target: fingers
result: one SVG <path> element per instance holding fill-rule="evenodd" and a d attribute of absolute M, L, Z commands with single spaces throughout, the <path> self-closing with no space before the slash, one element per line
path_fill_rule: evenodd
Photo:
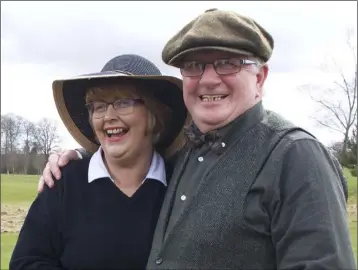
<path fill-rule="evenodd" d="M 48 161 L 45 167 L 43 172 L 42 179 L 44 183 L 45 184 L 51 188 L 54 184 L 52 174 L 50 168 L 50 164 Z M 60 177 L 58 178 L 55 176 L 57 179 L 60 179 Z M 41 177 L 40 180 L 41 182 Z"/>
<path fill-rule="evenodd" d="M 60 155 L 58 162 L 58 166 L 62 167 L 68 164 L 68 162 L 72 160 L 76 160 L 78 159 L 78 155 L 76 151 L 74 150 L 66 150 L 65 152 Z"/>
<path fill-rule="evenodd" d="M 51 154 L 49 157 L 48 162 L 45 167 L 43 175 L 45 179 L 44 179 L 46 183 L 51 182 L 52 182 L 52 174 L 58 181 L 61 177 L 60 166 L 63 167 L 59 163 L 60 156 L 57 154 Z"/>
<path fill-rule="evenodd" d="M 43 176 L 41 176 L 39 181 L 38 184 L 38 188 L 37 186 L 38 193 L 41 193 L 43 191 L 44 185 L 44 180 Z"/>
<path fill-rule="evenodd" d="M 67 150 L 58 154 L 54 153 L 49 156 L 48 161 L 43 171 L 43 175 L 40 178 L 38 185 L 38 192 L 42 192 L 45 184 L 51 188 L 54 184 L 53 175 L 58 181 L 61 177 L 61 173 L 60 168 L 68 164 L 68 162 L 72 160 L 76 160 L 80 158 L 78 154 L 75 150 Z"/>

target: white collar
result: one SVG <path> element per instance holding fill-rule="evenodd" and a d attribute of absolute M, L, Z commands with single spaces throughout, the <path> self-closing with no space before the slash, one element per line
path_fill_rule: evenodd
<path fill-rule="evenodd" d="M 107 177 L 114 181 L 111 177 L 104 163 L 102 156 L 102 148 L 100 147 L 92 156 L 90 160 L 88 172 L 88 182 L 90 183 L 97 179 Z M 156 152 L 154 151 L 152 159 L 150 168 L 143 182 L 147 179 L 151 179 L 158 180 L 167 187 L 165 166 L 163 158 Z"/>

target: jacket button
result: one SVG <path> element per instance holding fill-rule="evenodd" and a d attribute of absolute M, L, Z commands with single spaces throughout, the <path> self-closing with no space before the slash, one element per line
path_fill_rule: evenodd
<path fill-rule="evenodd" d="M 159 256 L 156 260 L 156 264 L 159 265 L 163 262 L 163 259 L 160 257 Z"/>

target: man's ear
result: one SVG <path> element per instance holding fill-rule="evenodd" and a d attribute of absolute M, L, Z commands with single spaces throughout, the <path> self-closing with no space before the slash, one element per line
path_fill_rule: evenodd
<path fill-rule="evenodd" d="M 263 94 L 263 90 L 264 84 L 268 75 L 269 68 L 267 64 L 265 64 L 260 67 L 259 71 L 256 76 L 257 81 L 256 83 L 257 85 L 257 89 L 260 96 L 264 95 Z"/>

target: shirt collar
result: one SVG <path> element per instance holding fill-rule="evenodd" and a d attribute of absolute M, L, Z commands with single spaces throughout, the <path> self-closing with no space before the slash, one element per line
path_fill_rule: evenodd
<path fill-rule="evenodd" d="M 97 179 L 104 178 L 109 178 L 114 181 L 111 177 L 104 163 L 102 155 L 102 148 L 100 147 L 92 156 L 90 160 L 88 172 L 88 182 L 90 183 Z M 148 172 L 143 182 L 148 179 L 151 179 L 159 181 L 167 187 L 166 174 L 164 160 L 158 153 L 154 151 L 150 167 Z"/>

